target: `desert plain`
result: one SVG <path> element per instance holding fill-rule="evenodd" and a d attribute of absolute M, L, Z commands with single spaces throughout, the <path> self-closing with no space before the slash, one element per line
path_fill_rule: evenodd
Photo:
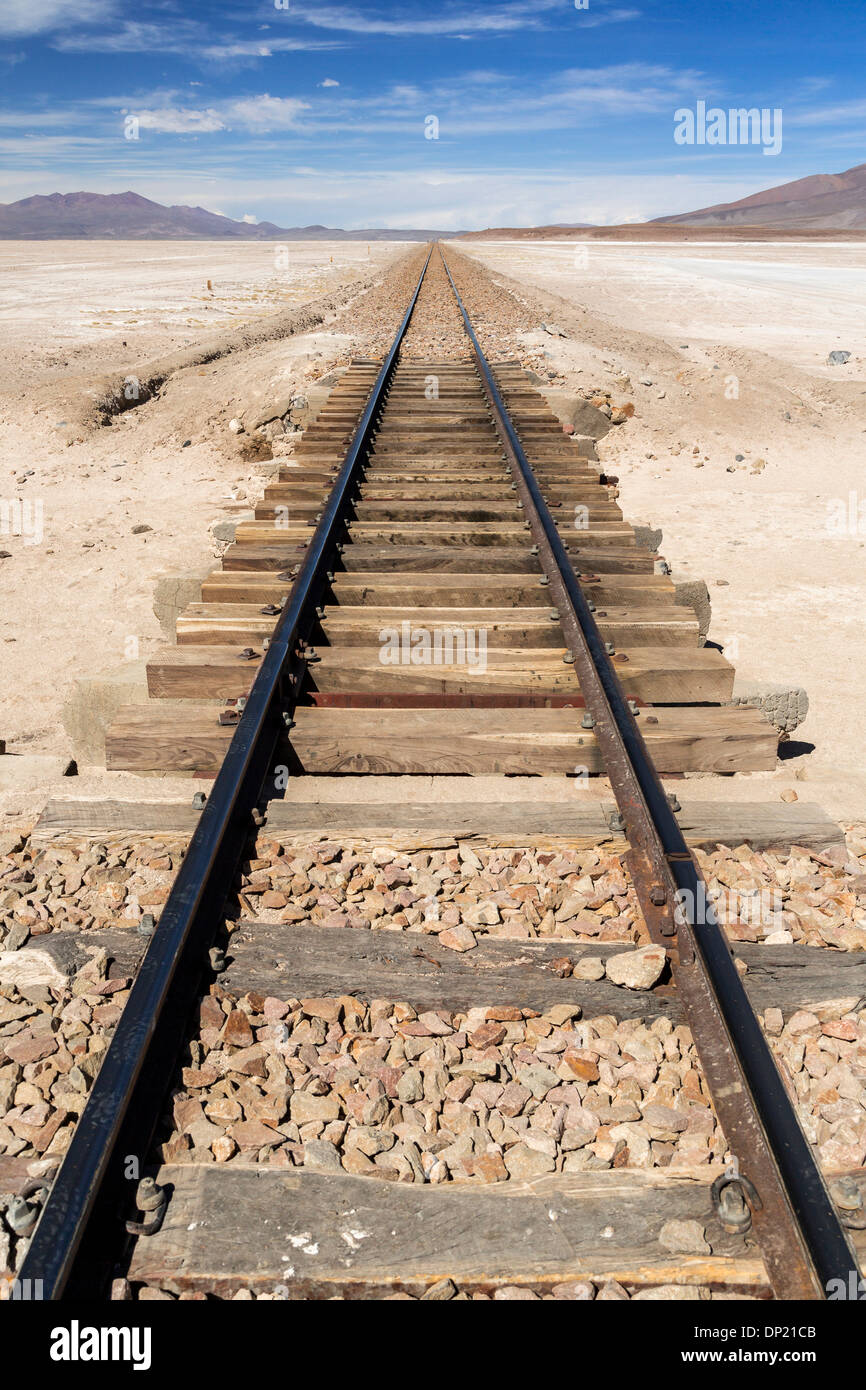
<path fill-rule="evenodd" d="M 276 437 L 264 451 L 243 423 L 276 398 L 314 402 L 333 369 L 365 351 L 364 330 L 352 328 L 352 304 L 410 248 L 402 243 L 313 242 L 288 244 L 0 242 L 0 593 L 0 740 L 0 816 L 20 826 L 51 796 L 162 799 L 190 791 L 189 781 L 105 772 L 97 755 L 76 743 L 93 678 L 143 684 L 146 657 L 167 638 L 157 615 L 173 587 L 214 567 L 226 525 L 250 509 L 273 462 L 292 442 Z M 609 391 L 635 413 L 598 441 L 599 459 L 619 480 L 625 518 L 661 531 L 660 550 L 676 578 L 705 579 L 713 604 L 709 636 L 734 662 L 740 682 L 805 687 L 809 715 L 785 745 L 776 771 L 736 778 L 741 799 L 808 799 L 849 824 L 866 819 L 863 607 L 866 603 L 866 340 L 866 246 L 858 242 L 715 242 L 488 241 L 455 243 L 515 294 L 538 323 L 503 346 L 557 392 Z M 108 374 L 135 383 L 168 361 L 157 392 L 103 424 L 82 408 Z M 700 797 L 725 793 L 705 780 Z M 61 775 L 74 758 L 77 776 Z"/>

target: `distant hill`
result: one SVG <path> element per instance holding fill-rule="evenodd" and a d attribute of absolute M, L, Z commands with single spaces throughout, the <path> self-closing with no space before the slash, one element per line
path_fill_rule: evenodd
<path fill-rule="evenodd" d="M 81 191 L 68 194 L 35 195 L 10 204 L 0 204 L 0 239 L 98 239 L 115 240 L 148 239 L 193 240 L 199 239 L 276 240 L 428 240 L 456 234 L 422 229 L 399 230 L 376 228 L 348 231 L 316 225 L 283 229 L 270 222 L 252 223 L 234 220 L 199 207 L 176 206 L 166 207 L 130 191 L 106 195 Z"/>
<path fill-rule="evenodd" d="M 702 223 L 693 226 L 686 222 L 678 223 L 667 221 L 569 228 L 550 225 L 523 228 L 502 227 L 458 234 L 464 241 L 510 241 L 514 240 L 567 241 L 578 244 L 599 241 L 695 243 L 705 242 L 788 241 L 810 240 L 815 242 L 866 239 L 866 230 L 814 227 L 798 228 L 794 225 L 784 227 Z"/>
<path fill-rule="evenodd" d="M 751 226 L 780 228 L 866 230 L 866 163 L 837 174 L 815 175 L 777 186 L 734 202 L 712 206 L 688 213 L 671 215 L 655 219 L 652 225 L 663 223 L 669 225 L 719 227 Z"/>

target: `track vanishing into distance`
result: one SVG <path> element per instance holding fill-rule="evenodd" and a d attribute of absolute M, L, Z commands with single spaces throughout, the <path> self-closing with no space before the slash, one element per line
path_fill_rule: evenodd
<path fill-rule="evenodd" d="M 42 1281 L 46 1297 L 133 1297 L 141 1287 L 197 1298 L 279 1286 L 289 1298 L 472 1297 L 506 1287 L 534 1293 L 605 1278 L 633 1288 L 684 1282 L 784 1299 L 824 1297 L 828 1282 L 858 1268 L 855 1253 L 772 1056 L 728 942 L 702 898 L 700 871 L 658 775 L 772 769 L 777 735 L 754 708 L 729 705 L 734 672 L 719 651 L 699 644 L 698 623 L 621 514 L 616 483 L 579 453 L 517 362 L 486 362 L 459 292 L 467 262 L 425 251 L 405 317 L 385 362 L 354 361 L 202 591 L 178 621 L 178 641 L 148 663 L 149 702 L 121 710 L 107 736 L 108 768 L 210 774 L 215 779 L 19 1273 Z M 619 990 L 579 965 L 599 950 L 566 942 L 462 941 L 460 921 L 443 935 L 314 926 L 303 911 L 281 924 L 241 920 L 224 904 L 265 870 L 253 846 L 277 816 L 334 834 L 325 805 L 300 804 L 295 791 L 307 779 L 395 779 L 393 798 L 354 808 L 355 821 L 386 845 L 395 825 L 433 824 L 431 804 L 408 805 L 399 777 L 441 779 L 505 774 L 609 779 L 611 833 L 627 841 L 626 864 L 644 924 L 644 947 L 666 953 L 658 989 Z M 542 1104 L 548 1135 L 576 1134 L 587 1084 L 598 1079 L 611 1029 L 600 1025 L 593 1054 L 577 1022 L 594 1011 L 652 1024 L 660 1041 L 687 1024 L 714 1110 L 736 1162 L 710 1176 L 606 1163 L 580 1171 L 532 1167 L 540 1133 L 517 1119 L 530 1094 Z M 198 1165 L 179 1139 L 158 1147 L 170 1099 L 204 1128 L 218 1115 L 258 1126 L 257 1164 L 215 1144 Z M 656 1244 L 660 1222 L 697 1220 L 713 1233 L 705 1253 L 669 1255 Z M 424 356 L 424 324 L 462 328 L 459 351 Z M 545 1038 L 559 1064 L 556 1086 L 537 1078 Z M 352 1164 L 333 1160 L 350 1124 L 359 1128 Z M 511 1115 L 522 1143 L 523 1170 L 502 1131 Z M 374 1163 L 397 1137 L 402 1158 L 390 1168 Z M 508 821 L 509 807 L 490 808 L 492 830 Z M 385 881 L 395 893 L 410 880 L 396 868 Z M 509 1075 L 496 1048 L 504 1044 L 518 1061 Z M 277 1060 L 259 1044 L 266 1035 L 285 1049 Z M 457 803 L 434 822 L 462 824 Z M 574 792 L 574 837 L 586 837 Z M 196 1087 L 216 1086 L 203 1112 Z M 449 1182 L 462 1155 L 465 1183 Z M 647 1058 L 636 1044 L 633 1076 Z"/>

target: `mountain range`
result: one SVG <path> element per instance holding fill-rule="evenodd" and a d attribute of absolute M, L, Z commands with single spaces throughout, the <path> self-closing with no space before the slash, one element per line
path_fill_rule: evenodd
<path fill-rule="evenodd" d="M 653 224 L 700 226 L 752 226 L 782 228 L 866 230 L 866 164 L 861 164 L 841 173 L 814 175 L 768 189 L 734 202 L 715 205 L 692 212 L 665 216 L 653 220 Z"/>
<path fill-rule="evenodd" d="M 228 239 L 265 241 L 282 240 L 424 241 L 456 236 L 489 237 L 625 236 L 678 236 L 677 228 L 717 228 L 742 237 L 752 227 L 766 234 L 776 231 L 789 235 L 798 229 L 807 233 L 866 232 L 866 163 L 840 173 L 814 175 L 767 189 L 739 200 L 683 213 L 669 214 L 646 223 L 617 227 L 594 227 L 583 223 L 529 228 L 499 228 L 469 233 L 423 229 L 368 228 L 350 231 L 319 225 L 283 228 L 269 222 L 238 221 L 200 207 L 176 206 L 166 207 L 131 191 L 108 195 L 86 192 L 32 196 L 0 207 L 0 239 L 164 239 L 181 240 Z"/>
<path fill-rule="evenodd" d="M 106 239 L 110 240 L 151 239 L 193 240 L 199 239 L 288 240 L 429 240 L 452 234 L 431 230 L 374 228 L 350 231 L 317 225 L 284 229 L 272 223 L 238 221 L 199 207 L 176 206 L 166 207 L 131 191 L 106 195 L 81 191 L 67 194 L 35 195 L 10 204 L 0 204 L 0 239 Z"/>

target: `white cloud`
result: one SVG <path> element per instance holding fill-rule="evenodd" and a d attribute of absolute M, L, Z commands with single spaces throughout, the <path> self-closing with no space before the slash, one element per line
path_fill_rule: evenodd
<path fill-rule="evenodd" d="M 331 78 L 327 78 L 317 85 L 323 88 L 332 88 L 339 87 L 340 83 L 336 80 Z"/>
<path fill-rule="evenodd" d="M 320 28 L 364 35 L 451 37 L 465 39 L 478 34 L 511 33 L 526 29 L 544 29 L 544 15 L 558 12 L 560 16 L 568 12 L 568 0 L 506 0 L 498 4 L 480 4 L 473 10 L 462 4 L 439 6 L 433 14 L 427 6 L 413 15 L 404 4 L 399 18 L 346 5 L 294 4 L 292 12 L 294 18 Z M 585 27 L 634 19 L 641 13 L 637 9 L 601 7 L 591 11 L 573 12 L 574 22 Z"/>
<path fill-rule="evenodd" d="M 258 219 L 254 214 L 244 214 L 240 220 L 244 223 L 250 225 L 257 225 Z"/>
<path fill-rule="evenodd" d="M 2 0 L 0 7 L 0 37 L 7 38 L 27 37 L 66 28 L 80 27 L 84 25 L 107 23 L 114 15 L 116 7 L 114 0 L 60 0 L 11 0 Z"/>
<path fill-rule="evenodd" d="M 120 53 L 167 53 L 215 62 L 250 61 L 270 57 L 280 52 L 331 50 L 341 45 L 337 41 L 319 40 L 308 41 L 286 37 L 255 39 L 231 38 L 215 39 L 206 25 L 195 20 L 177 17 L 169 23 L 148 22 L 132 20 L 101 27 L 98 31 L 89 30 L 58 35 L 53 45 L 62 51 L 74 51 Z M 91 5 L 108 4 L 109 0 L 87 0 Z"/>
<path fill-rule="evenodd" d="M 301 111 L 309 109 L 308 104 L 300 100 L 291 98 L 276 98 L 266 94 L 258 96 L 232 101 L 223 108 L 227 119 L 232 126 L 240 126 L 251 131 L 265 132 L 289 129 L 296 126 Z"/>
<path fill-rule="evenodd" d="M 141 129 L 162 133 L 184 134 L 195 133 L 211 133 L 226 129 L 225 122 L 212 107 L 205 110 L 188 109 L 176 107 L 165 107 L 161 108 L 137 110 L 133 108 L 128 113 L 137 117 Z"/>
<path fill-rule="evenodd" d="M 784 119 L 786 125 L 803 127 L 828 124 L 845 125 L 855 122 L 861 126 L 866 115 L 866 100 L 862 99 L 797 113 L 785 110 Z"/>
<path fill-rule="evenodd" d="M 199 109 L 174 104 L 168 96 L 158 105 L 139 105 L 128 99 L 121 113 L 136 116 L 141 130 L 172 134 L 210 134 L 218 132 L 242 130 L 258 134 L 295 128 L 300 113 L 308 108 L 306 103 L 297 99 L 272 97 L 264 95 L 238 99 Z M 100 97 L 92 103 L 100 107 L 115 105 L 112 101 Z M 4 122 L 0 112 L 0 126 Z"/>

